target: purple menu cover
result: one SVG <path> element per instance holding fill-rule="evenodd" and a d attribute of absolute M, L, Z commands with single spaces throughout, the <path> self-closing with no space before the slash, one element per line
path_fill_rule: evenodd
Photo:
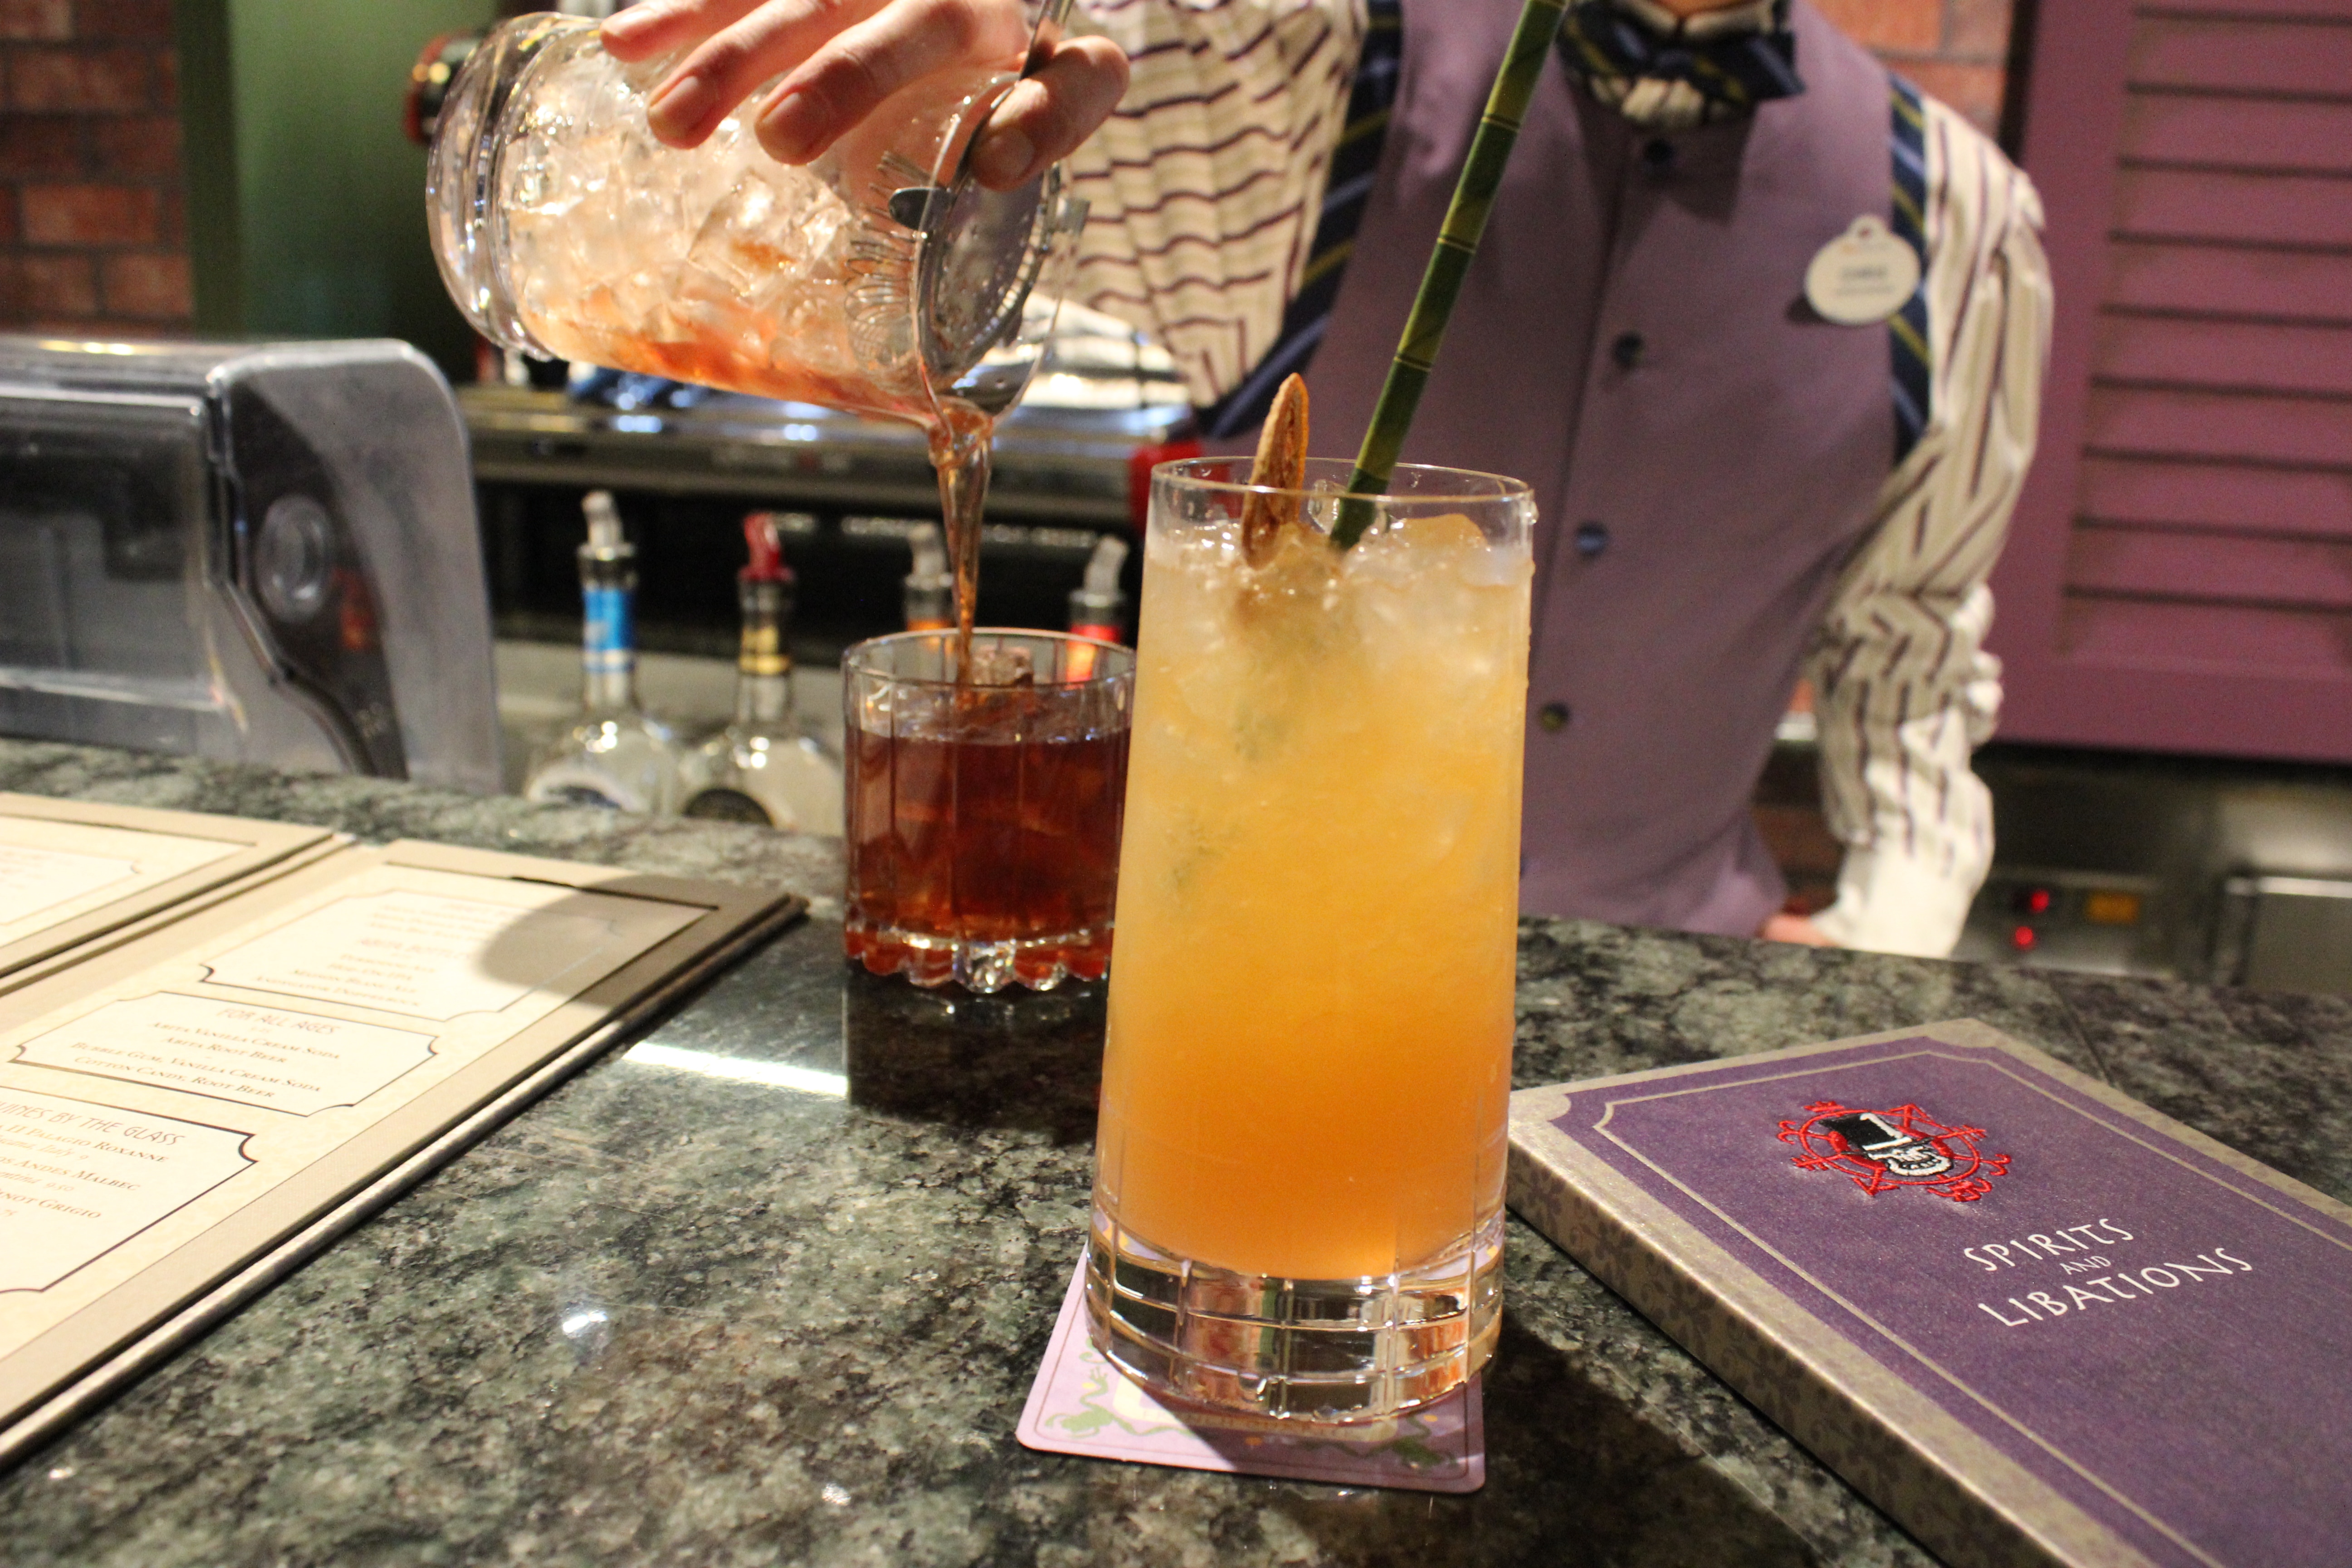
<path fill-rule="evenodd" d="M 1960 1024 L 1520 1092 L 1513 1100 L 1511 1205 L 1954 1563 L 2175 1564 L 2182 1568 L 2336 1568 L 2352 1562 L 2352 1211 L 1979 1024 Z"/>

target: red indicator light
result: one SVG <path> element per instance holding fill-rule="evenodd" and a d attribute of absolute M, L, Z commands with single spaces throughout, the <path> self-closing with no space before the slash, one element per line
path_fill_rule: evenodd
<path fill-rule="evenodd" d="M 2011 938 L 2013 947 L 2021 952 L 2029 951 L 2034 947 L 2038 940 L 2036 931 L 2030 926 L 2021 925 L 2014 929 Z"/>
<path fill-rule="evenodd" d="M 2037 888 L 2030 891 L 2026 900 L 2027 912 L 2038 915 L 2047 912 L 2052 906 L 2053 897 L 2049 889 Z"/>

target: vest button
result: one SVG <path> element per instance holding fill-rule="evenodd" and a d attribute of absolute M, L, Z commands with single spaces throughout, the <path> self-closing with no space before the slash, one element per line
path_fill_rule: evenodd
<path fill-rule="evenodd" d="M 1643 333 L 1629 331 L 1619 335 L 1612 343 L 1610 352 L 1614 363 L 1622 369 L 1631 371 L 1641 363 L 1645 353 L 1646 343 Z"/>
<path fill-rule="evenodd" d="M 1579 526 L 1574 536 L 1575 544 L 1579 553 L 1588 559 L 1596 557 L 1605 550 L 1610 541 L 1610 532 L 1605 525 L 1598 521 L 1588 521 Z"/>
<path fill-rule="evenodd" d="M 1664 174 L 1671 170 L 1678 159 L 1678 149 L 1673 142 L 1662 137 L 1653 137 L 1645 142 L 1640 153 L 1644 163 L 1653 173 Z"/>
<path fill-rule="evenodd" d="M 1537 717 L 1539 727 L 1549 732 L 1557 732 L 1565 729 L 1570 722 L 1571 712 L 1568 705 L 1559 702 L 1549 702 L 1538 709 Z"/>

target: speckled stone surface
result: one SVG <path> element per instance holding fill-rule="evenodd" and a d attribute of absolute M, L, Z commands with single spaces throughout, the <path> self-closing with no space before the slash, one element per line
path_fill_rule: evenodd
<path fill-rule="evenodd" d="M 1513 1222 L 1506 1328 L 1487 1384 L 1488 1486 L 1467 1499 L 1227 1478 L 1029 1453 L 1011 1435 L 1082 1237 L 1101 1016 L 1096 990 L 1006 998 L 940 997 L 843 971 L 837 924 L 822 910 L 649 1031 L 665 1063 L 608 1056 L 0 1481 L 0 1556 L 12 1565 L 603 1564 L 1299 1564 L 1919 1565 L 1916 1544 L 1539 1237 Z M 1523 1086 L 1970 1015 L 2018 1035 L 2339 1197 L 2352 1197 L 2352 1005 L 1538 922 L 1523 933 L 1518 1075 Z M 0 787 L 320 822 L 377 838 L 404 835 L 834 892 L 837 850 L 743 829 L 600 817 L 351 780 L 306 780 L 106 752 L 0 742 Z M 719 1076 L 743 1061 L 794 1066 L 789 1087 Z"/>
<path fill-rule="evenodd" d="M 374 843 L 404 837 L 569 859 L 637 870 L 782 887 L 811 899 L 816 916 L 838 919 L 842 877 L 839 840 L 782 835 L 753 827 L 637 816 L 589 807 L 542 807 L 512 796 L 486 797 L 366 777 L 287 774 L 262 768 L 58 743 L 0 740 L 0 791 L 253 817 L 332 828 Z"/>

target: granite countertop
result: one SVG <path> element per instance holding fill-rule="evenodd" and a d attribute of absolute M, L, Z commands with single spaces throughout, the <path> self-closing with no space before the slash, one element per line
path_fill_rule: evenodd
<path fill-rule="evenodd" d="M 662 1062 L 608 1056 L 0 1480 L 0 1534 L 10 1564 L 234 1565 L 505 1563 L 1149 1564 L 1924 1564 L 1916 1544 L 1535 1232 L 1511 1222 L 1505 1328 L 1486 1386 L 1489 1483 L 1466 1499 L 1260 1480 L 1035 1454 L 1012 1434 L 1083 1237 L 1101 1017 L 1098 988 L 994 998 L 948 997 L 845 973 L 839 951 L 836 845 L 721 825 L 646 821 L 356 779 L 318 778 L 49 744 L 0 742 L 0 789 L 271 818 L 790 888 L 814 900 L 814 913 L 648 1031 Z M 2338 1198 L 2352 1199 L 2352 1002 L 1863 955 L 1553 921 L 1523 928 L 1517 1079 L 1521 1087 L 1969 1016 L 1995 1025 Z"/>

